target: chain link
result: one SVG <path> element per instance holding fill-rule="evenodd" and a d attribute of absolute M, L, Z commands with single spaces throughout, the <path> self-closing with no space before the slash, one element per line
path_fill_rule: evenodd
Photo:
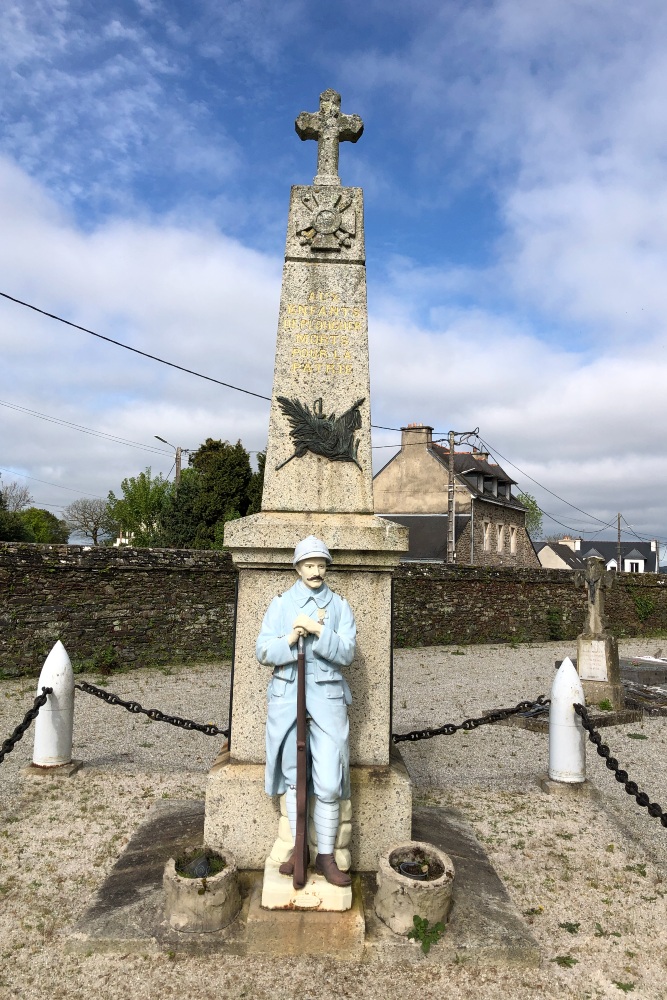
<path fill-rule="evenodd" d="M 186 730 L 194 730 L 210 736 L 216 736 L 220 735 L 229 738 L 229 730 L 223 730 L 212 724 L 202 724 L 176 716 L 172 716 L 155 709 L 145 709 L 137 701 L 127 701 L 114 694 L 87 682 L 75 683 L 75 688 L 97 697 L 111 705 L 119 705 L 136 714 L 140 713 L 145 715 L 154 721 L 164 722 Z"/>
<path fill-rule="evenodd" d="M 0 763 L 2 763 L 7 755 L 12 751 L 36 718 L 41 708 L 45 705 L 49 695 L 54 691 L 51 687 L 42 687 L 42 693 L 35 698 L 32 708 L 28 710 L 25 715 L 23 721 L 17 726 L 13 732 L 2 744 L 0 748 Z"/>
<path fill-rule="evenodd" d="M 546 712 L 551 701 L 541 694 L 535 701 L 523 701 L 517 704 L 514 708 L 500 709 L 489 713 L 483 717 L 466 719 L 460 724 L 449 723 L 437 728 L 419 730 L 401 734 L 392 734 L 392 740 L 394 744 L 406 741 L 417 741 L 443 735 L 452 735 L 459 730 L 470 731 L 484 725 L 493 724 L 516 714 L 531 712 L 538 715 L 538 708 Z"/>
<path fill-rule="evenodd" d="M 616 781 L 624 785 L 626 793 L 633 796 L 640 807 L 647 808 L 649 815 L 654 818 L 660 818 L 661 824 L 667 828 L 667 815 L 657 803 L 651 802 L 647 794 L 640 791 L 636 782 L 629 780 L 628 772 L 619 767 L 618 759 L 610 755 L 609 746 L 602 742 L 602 738 L 599 732 L 595 730 L 585 707 L 580 704 L 575 704 L 574 709 L 577 715 L 581 718 L 582 726 L 588 733 L 588 738 L 596 747 L 598 755 L 604 758 L 606 766 L 609 770 L 613 771 Z"/>

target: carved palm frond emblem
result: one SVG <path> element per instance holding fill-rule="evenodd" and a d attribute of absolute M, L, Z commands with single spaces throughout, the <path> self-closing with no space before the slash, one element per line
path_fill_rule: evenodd
<path fill-rule="evenodd" d="M 333 461 L 353 462 L 361 469 L 357 457 L 359 438 L 355 439 L 355 432 L 361 428 L 360 406 L 364 403 L 365 398 L 359 399 L 338 418 L 334 413 L 324 415 L 322 398 L 314 401 L 313 409 L 297 400 L 281 396 L 276 398 L 291 427 L 290 432 L 295 449 L 294 453 L 287 459 L 276 467 L 276 471 L 284 466 L 293 459 L 302 457 L 309 451 Z"/>

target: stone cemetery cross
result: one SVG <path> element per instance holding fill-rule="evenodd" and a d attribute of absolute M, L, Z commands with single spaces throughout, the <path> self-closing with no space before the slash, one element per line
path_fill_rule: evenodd
<path fill-rule="evenodd" d="M 302 140 L 314 139 L 318 142 L 317 174 L 314 180 L 314 185 L 341 184 L 338 174 L 339 146 L 340 141 L 357 142 L 363 132 L 363 122 L 358 115 L 341 114 L 341 96 L 331 88 L 321 93 L 319 111 L 314 113 L 302 112 L 294 123 L 297 133 Z"/>
<path fill-rule="evenodd" d="M 614 583 L 615 571 L 606 569 L 604 560 L 599 557 L 591 556 L 585 559 L 585 570 L 575 573 L 574 581 L 576 586 L 585 586 L 587 590 L 587 609 L 583 632 L 577 638 L 577 667 L 587 703 L 598 703 L 604 700 L 610 701 L 616 710 L 622 709 L 624 703 L 616 638 L 610 633 L 604 611 L 605 591 Z"/>
<path fill-rule="evenodd" d="M 587 614 L 584 627 L 584 635 L 593 636 L 601 636 L 607 632 L 607 622 L 604 612 L 604 591 L 612 586 L 615 574 L 612 570 L 607 570 L 603 558 L 592 556 L 585 559 L 585 571 L 578 571 L 575 575 L 575 585 L 580 586 L 586 586 L 588 592 L 587 596 L 588 600 Z"/>

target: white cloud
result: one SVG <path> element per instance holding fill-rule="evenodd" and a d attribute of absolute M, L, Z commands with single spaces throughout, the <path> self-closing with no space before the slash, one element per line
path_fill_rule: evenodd
<path fill-rule="evenodd" d="M 10 206 L 0 250 L 3 291 L 139 349 L 219 379 L 261 393 L 270 394 L 280 278 L 279 264 L 209 229 L 187 230 L 171 225 L 112 223 L 85 234 L 12 164 L 0 160 L 0 199 Z M 183 447 L 195 447 L 208 436 L 242 440 L 249 449 L 261 449 L 266 443 L 268 404 L 160 365 L 34 313 L 0 299 L 0 348 L 6 361 L 0 376 L 1 399 L 102 431 L 160 447 L 153 437 L 156 433 Z M 166 474 L 172 462 L 169 454 L 163 459 L 108 442 L 0 407 L 3 435 L 2 466 L 102 495 L 149 462 Z M 39 487 L 41 498 L 60 503 L 60 493 Z"/>

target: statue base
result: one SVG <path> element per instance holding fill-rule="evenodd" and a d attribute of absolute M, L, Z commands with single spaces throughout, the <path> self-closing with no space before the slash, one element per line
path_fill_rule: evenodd
<path fill-rule="evenodd" d="M 352 905 L 352 886 L 342 887 L 331 885 L 322 875 L 316 874 L 312 867 L 308 870 L 306 884 L 302 889 L 294 889 L 291 876 L 280 875 L 279 864 L 269 857 L 265 863 L 261 902 L 261 906 L 266 909 L 276 909 L 343 912 L 350 909 Z"/>
<path fill-rule="evenodd" d="M 230 850 L 236 858 L 239 869 L 264 869 L 266 860 L 273 852 L 281 818 L 279 798 L 268 796 L 264 790 L 264 764 L 236 763 L 226 750 L 216 760 L 208 776 L 204 838 L 206 845 L 213 850 Z M 393 747 L 389 764 L 385 766 L 351 766 L 351 823 L 349 847 L 352 871 L 377 871 L 379 855 L 389 844 L 410 839 L 412 822 L 412 788 L 410 779 L 399 752 Z"/>
<path fill-rule="evenodd" d="M 623 689 L 621 682 L 617 642 L 616 637 L 609 635 L 588 636 L 580 635 L 577 641 L 577 671 L 581 680 L 587 705 L 608 701 L 616 712 L 624 707 Z"/>

